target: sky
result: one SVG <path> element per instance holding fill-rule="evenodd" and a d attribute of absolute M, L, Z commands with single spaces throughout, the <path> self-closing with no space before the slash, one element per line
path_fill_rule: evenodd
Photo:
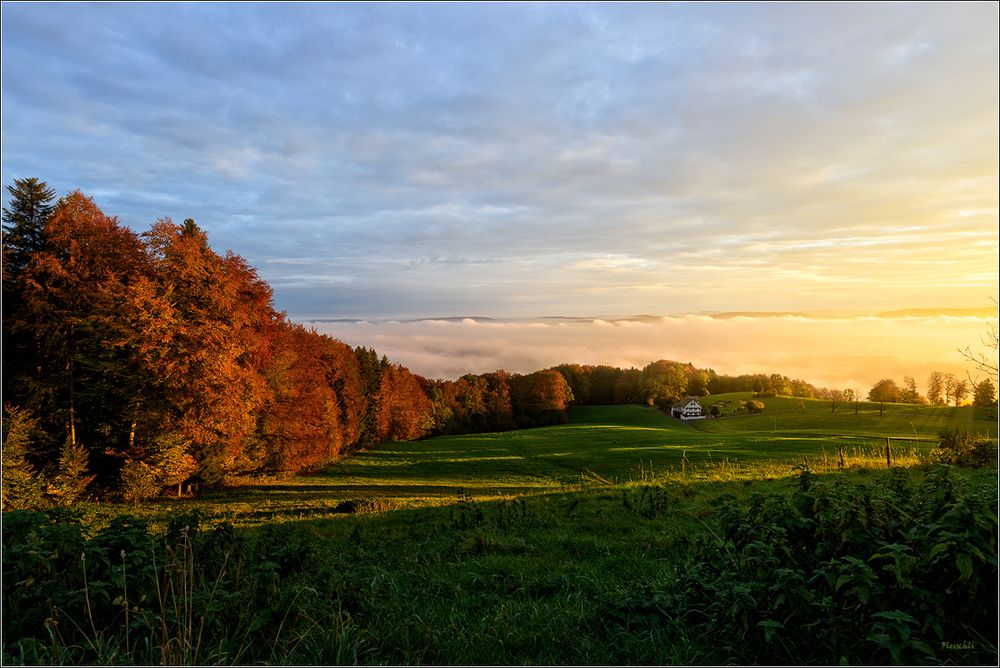
<path fill-rule="evenodd" d="M 998 4 L 994 3 L 650 4 L 3 3 L 2 22 L 2 181 L 36 175 L 62 194 L 77 188 L 139 232 L 159 218 L 195 218 L 217 250 L 242 254 L 275 290 L 275 306 L 297 320 L 352 318 L 375 323 L 420 318 L 483 316 L 514 320 L 547 316 L 614 318 L 638 314 L 677 316 L 725 311 L 874 312 L 903 308 L 992 307 L 998 281 Z"/>

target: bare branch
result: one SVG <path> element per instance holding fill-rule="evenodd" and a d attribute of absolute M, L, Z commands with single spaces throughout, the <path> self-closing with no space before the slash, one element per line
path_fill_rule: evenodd
<path fill-rule="evenodd" d="M 987 374 L 992 380 L 998 380 L 998 360 L 997 356 L 998 346 L 998 331 L 996 323 L 989 323 L 985 334 L 981 336 L 981 342 L 988 352 L 973 352 L 970 347 L 956 349 L 966 360 L 974 365 L 977 371 Z M 991 298 L 992 302 L 997 303 L 997 299 Z"/>

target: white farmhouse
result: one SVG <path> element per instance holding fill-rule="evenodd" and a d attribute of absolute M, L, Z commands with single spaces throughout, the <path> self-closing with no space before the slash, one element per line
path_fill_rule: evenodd
<path fill-rule="evenodd" d="M 686 397 L 679 402 L 674 404 L 671 411 L 672 415 L 682 420 L 703 419 L 706 417 L 703 412 L 703 408 L 697 398 L 693 397 Z"/>

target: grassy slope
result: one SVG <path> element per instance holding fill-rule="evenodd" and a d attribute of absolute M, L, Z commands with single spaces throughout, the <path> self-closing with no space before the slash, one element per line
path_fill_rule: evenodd
<path fill-rule="evenodd" d="M 764 398 L 765 410 L 762 414 L 735 416 L 691 422 L 694 427 L 707 433 L 724 434 L 759 433 L 764 432 L 829 435 L 838 434 L 863 438 L 882 438 L 886 436 L 896 439 L 935 440 L 939 432 L 946 429 L 962 429 L 997 436 L 997 408 L 985 408 L 942 406 L 920 406 L 908 404 L 886 404 L 884 414 L 880 416 L 878 403 L 860 402 L 857 414 L 853 403 L 840 403 L 833 412 L 829 401 L 784 397 Z M 726 410 L 732 410 L 737 402 L 750 397 L 750 393 L 733 393 L 703 398 L 706 407 L 716 402 L 728 400 L 731 404 Z"/>
<path fill-rule="evenodd" d="M 440 437 L 420 441 L 385 444 L 347 458 L 316 474 L 253 482 L 194 499 L 164 500 L 137 508 L 141 514 L 159 516 L 172 511 L 199 508 L 211 517 L 242 525 L 278 520 L 342 515 L 344 500 L 359 500 L 372 509 L 391 509 L 453 504 L 463 493 L 481 499 L 565 491 L 602 483 L 638 481 L 668 475 L 700 480 L 726 480 L 780 477 L 807 456 L 814 468 L 834 464 L 839 447 L 848 452 L 848 459 L 866 449 L 872 451 L 868 463 L 879 459 L 884 436 L 913 439 L 913 431 L 926 442 L 896 444 L 896 455 L 905 460 L 906 448 L 930 449 L 932 436 L 942 429 L 957 427 L 996 434 L 996 422 L 970 408 L 941 408 L 889 405 L 883 417 L 869 409 L 857 415 L 845 409 L 830 414 L 828 402 L 778 398 L 765 400 L 765 413 L 681 423 L 654 409 L 634 405 L 573 407 L 567 425 L 509 432 Z M 134 508 L 105 504 L 87 508 L 98 523 Z M 723 395 L 712 400 L 741 398 L 748 395 Z"/>

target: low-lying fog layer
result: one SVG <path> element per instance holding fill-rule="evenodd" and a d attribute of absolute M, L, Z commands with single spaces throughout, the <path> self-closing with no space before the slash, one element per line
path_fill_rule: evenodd
<path fill-rule="evenodd" d="M 728 318 L 688 315 L 619 320 L 585 319 L 541 319 L 512 321 L 468 318 L 462 319 L 372 322 L 364 321 L 313 321 L 305 324 L 350 344 L 371 347 L 418 374 L 433 378 L 454 378 L 466 373 L 481 373 L 501 368 L 513 372 L 528 372 L 565 362 L 641 367 L 657 359 L 672 359 L 731 375 L 762 372 L 779 373 L 821 386 L 860 391 L 864 394 L 880 378 L 892 378 L 900 383 L 905 375 L 914 377 L 922 393 L 931 371 L 950 372 L 964 378 L 973 368 L 956 349 L 969 347 L 982 353 L 982 339 L 993 319 L 969 316 L 899 317 L 862 316 L 834 318 L 741 316 Z"/>

